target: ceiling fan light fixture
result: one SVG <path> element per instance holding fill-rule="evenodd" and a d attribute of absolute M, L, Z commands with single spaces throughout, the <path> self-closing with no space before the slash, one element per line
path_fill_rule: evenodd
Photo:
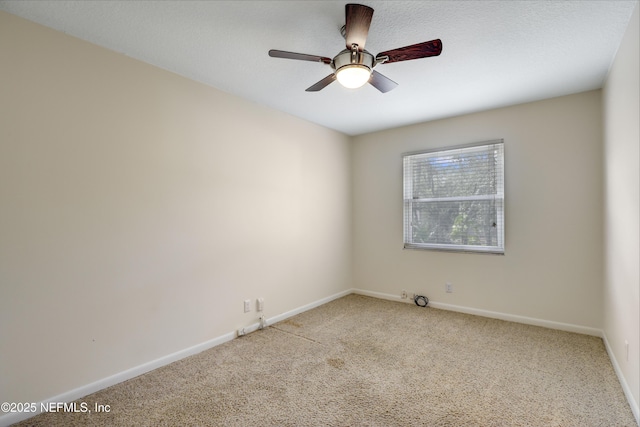
<path fill-rule="evenodd" d="M 336 71 L 336 77 L 339 83 L 346 88 L 353 89 L 360 88 L 368 82 L 371 76 L 371 69 L 365 65 L 355 64 L 350 64 L 342 67 Z"/>

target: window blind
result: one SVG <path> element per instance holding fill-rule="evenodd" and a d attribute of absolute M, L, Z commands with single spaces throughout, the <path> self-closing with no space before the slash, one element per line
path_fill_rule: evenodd
<path fill-rule="evenodd" d="M 404 209 L 404 247 L 411 249 L 429 249 L 499 253 L 504 253 L 504 144 L 502 140 L 497 140 L 474 145 L 441 150 L 407 154 L 403 155 Z"/>

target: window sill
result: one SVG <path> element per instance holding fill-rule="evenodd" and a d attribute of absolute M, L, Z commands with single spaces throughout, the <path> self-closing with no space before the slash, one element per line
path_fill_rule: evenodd
<path fill-rule="evenodd" d="M 421 245 L 405 243 L 403 249 L 449 252 L 462 253 L 484 254 L 495 255 L 504 255 L 505 253 L 504 249 L 491 247 L 475 246 L 449 245 L 429 245 L 421 244 Z"/>

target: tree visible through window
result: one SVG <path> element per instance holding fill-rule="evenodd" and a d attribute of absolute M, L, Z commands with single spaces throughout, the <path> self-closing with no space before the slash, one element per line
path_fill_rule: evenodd
<path fill-rule="evenodd" d="M 404 181 L 404 247 L 414 249 L 430 249 L 500 253 L 504 253 L 504 143 L 500 140 L 469 146 L 433 151 L 407 154 L 403 156 Z"/>

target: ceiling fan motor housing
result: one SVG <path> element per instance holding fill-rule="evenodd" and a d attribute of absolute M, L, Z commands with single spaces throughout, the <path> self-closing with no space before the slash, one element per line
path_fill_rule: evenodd
<path fill-rule="evenodd" d="M 337 71 L 346 66 L 359 65 L 368 68 L 369 70 L 373 69 L 375 60 L 374 56 L 365 50 L 360 52 L 356 50 L 355 52 L 351 50 L 345 49 L 335 56 L 332 61 L 331 66 Z"/>

